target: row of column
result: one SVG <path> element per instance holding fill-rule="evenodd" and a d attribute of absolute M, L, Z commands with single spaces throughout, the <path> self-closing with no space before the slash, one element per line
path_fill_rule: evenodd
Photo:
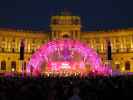
<path fill-rule="evenodd" d="M 125 51 L 126 53 L 127 49 L 128 49 L 132 51 L 133 49 L 133 41 L 132 37 L 128 36 L 130 37 L 120 37 L 110 38 L 109 40 L 111 41 L 112 51 L 112 52 L 116 52 L 118 49 L 120 52 L 124 52 Z M 91 38 L 93 39 L 89 38 L 82 41 L 86 41 L 86 44 L 87 42 L 90 46 L 90 47 L 95 49 L 96 51 L 98 48 L 100 52 L 105 52 L 106 48 L 106 43 L 107 45 L 106 41 L 106 37 L 105 39 L 103 38 Z"/>
<path fill-rule="evenodd" d="M 15 53 L 16 52 L 19 52 L 20 51 L 19 48 L 20 50 L 20 45 L 21 39 L 17 39 L 14 41 L 8 40 L 8 39 L 4 41 L 1 41 L 1 46 L 0 47 L 4 49 L 4 52 L 12 52 L 14 48 Z M 33 48 L 35 50 L 41 46 L 39 45 L 43 44 L 41 42 L 37 43 L 32 43 L 33 39 L 29 39 L 31 40 L 25 40 L 25 52 L 32 52 Z"/>

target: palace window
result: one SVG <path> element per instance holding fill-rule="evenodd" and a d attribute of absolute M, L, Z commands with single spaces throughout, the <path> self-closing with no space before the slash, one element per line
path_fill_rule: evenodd
<path fill-rule="evenodd" d="M 12 50 L 13 54 L 15 51 L 15 49 L 13 47 Z"/>
<path fill-rule="evenodd" d="M 90 40 L 86 40 L 87 45 L 88 44 L 92 44 L 90 42 Z"/>
<path fill-rule="evenodd" d="M 3 36 L 2 41 L 5 41 L 5 38 Z"/>
<path fill-rule="evenodd" d="M 116 52 L 119 53 L 119 49 L 117 47 Z"/>
<path fill-rule="evenodd" d="M 16 71 L 16 63 L 17 62 L 13 61 L 11 63 L 11 70 L 12 72 Z"/>
<path fill-rule="evenodd" d="M 115 64 L 117 70 L 121 69 L 120 68 L 120 64 Z"/>
<path fill-rule="evenodd" d="M 100 51 L 101 50 L 97 48 L 96 50 L 98 54 Z"/>
<path fill-rule="evenodd" d="M 1 61 L 1 70 L 6 70 L 6 61 Z"/>
<path fill-rule="evenodd" d="M 42 41 L 41 41 L 43 45 L 45 42 L 43 39 Z"/>
<path fill-rule="evenodd" d="M 31 52 L 33 54 L 35 51 L 33 48 Z"/>
<path fill-rule="evenodd" d="M 53 19 L 52 24 L 58 24 L 58 20 L 57 19 Z"/>
<path fill-rule="evenodd" d="M 4 52 L 4 48 L 1 48 L 1 51 Z"/>
<path fill-rule="evenodd" d="M 15 39 L 11 40 L 14 42 L 15 42 Z"/>
<path fill-rule="evenodd" d="M 80 23 L 79 19 L 74 19 L 73 22 L 75 25 L 81 24 Z"/>
<path fill-rule="evenodd" d="M 127 61 L 125 63 L 125 70 L 130 70 L 130 63 L 131 62 Z"/>

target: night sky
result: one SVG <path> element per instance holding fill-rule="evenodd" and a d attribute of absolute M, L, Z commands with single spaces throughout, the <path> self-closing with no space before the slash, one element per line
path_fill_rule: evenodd
<path fill-rule="evenodd" d="M 61 10 L 62 12 L 64 8 L 67 9 L 73 13 L 73 15 L 77 15 L 81 16 L 83 28 L 84 31 L 101 30 L 107 29 L 124 28 L 129 28 L 133 27 L 133 0 L 0 0 L 0 27 L 15 28 L 20 28 L 36 30 L 44 30 L 49 31 L 50 16 L 58 14 Z"/>

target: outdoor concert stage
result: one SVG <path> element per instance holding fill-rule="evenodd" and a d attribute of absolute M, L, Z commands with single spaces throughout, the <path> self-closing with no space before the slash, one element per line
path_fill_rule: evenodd
<path fill-rule="evenodd" d="M 90 47 L 90 46 L 80 42 L 81 41 L 69 39 L 61 39 L 59 40 L 55 40 L 48 42 L 48 43 L 41 46 L 38 51 L 35 52 L 32 56 L 28 64 L 26 71 L 28 74 L 37 75 L 41 74 L 50 75 L 67 75 L 65 76 L 74 75 L 88 75 L 89 73 L 93 73 L 103 75 L 109 75 L 113 72 L 112 71 L 111 67 L 107 66 L 105 66 L 102 62 L 100 57 L 95 50 Z"/>

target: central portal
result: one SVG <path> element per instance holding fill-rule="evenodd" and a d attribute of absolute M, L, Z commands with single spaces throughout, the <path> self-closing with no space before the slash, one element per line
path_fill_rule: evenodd
<path fill-rule="evenodd" d="M 30 72 L 31 72 L 31 68 L 33 73 L 34 74 L 38 73 L 51 74 L 69 75 L 76 74 L 87 74 L 91 72 L 100 73 L 104 74 L 111 73 L 111 69 L 108 68 L 103 65 L 101 60 L 98 54 L 91 48 L 87 45 L 80 42 L 80 41 L 68 39 L 62 39 L 60 40 L 55 40 L 51 41 L 46 44 L 43 45 L 37 52 L 33 54 L 28 65 L 27 71 Z"/>

